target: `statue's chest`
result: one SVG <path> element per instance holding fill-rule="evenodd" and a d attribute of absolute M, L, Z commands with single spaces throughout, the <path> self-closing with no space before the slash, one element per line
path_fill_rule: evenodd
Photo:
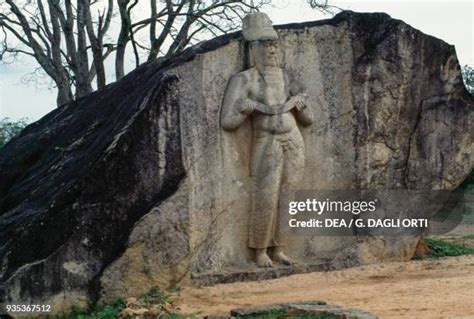
<path fill-rule="evenodd" d="M 256 100 L 267 105 L 271 106 L 275 106 L 283 103 L 286 101 L 287 97 L 283 75 L 281 70 L 271 72 L 267 72 L 263 75 L 259 75 L 256 80 L 252 94 Z"/>

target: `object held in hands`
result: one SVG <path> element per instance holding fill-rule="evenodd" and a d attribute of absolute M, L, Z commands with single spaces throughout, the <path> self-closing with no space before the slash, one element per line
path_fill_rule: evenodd
<path fill-rule="evenodd" d="M 285 113 L 291 110 L 296 107 L 299 111 L 306 107 L 305 101 L 307 96 L 304 94 L 299 94 L 288 99 L 287 102 L 277 106 L 269 106 L 255 101 L 254 109 L 262 113 L 270 115 L 275 115 Z"/>

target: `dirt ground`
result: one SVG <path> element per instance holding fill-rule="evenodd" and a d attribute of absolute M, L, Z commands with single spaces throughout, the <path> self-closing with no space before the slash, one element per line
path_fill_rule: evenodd
<path fill-rule="evenodd" d="M 388 263 L 364 266 L 338 271 L 313 273 L 297 275 L 267 281 L 224 284 L 201 288 L 185 288 L 174 297 L 174 306 L 178 306 L 182 315 L 194 315 L 198 318 L 207 315 L 227 315 L 231 309 L 246 306 L 259 305 L 295 301 L 322 300 L 330 304 L 357 308 L 368 311 L 382 318 L 474 318 L 474 255 L 431 260 Z"/>

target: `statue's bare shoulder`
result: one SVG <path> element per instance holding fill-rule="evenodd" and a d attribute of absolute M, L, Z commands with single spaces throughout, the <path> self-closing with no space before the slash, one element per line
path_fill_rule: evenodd
<path fill-rule="evenodd" d="M 232 82 L 237 83 L 242 86 L 246 86 L 249 82 L 253 82 L 253 81 L 256 77 L 258 75 L 258 71 L 254 68 L 251 68 L 240 72 L 233 75 L 232 76 L 230 80 Z"/>

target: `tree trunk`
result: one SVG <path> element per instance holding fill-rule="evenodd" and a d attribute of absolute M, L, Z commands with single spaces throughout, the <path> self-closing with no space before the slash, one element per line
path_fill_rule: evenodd
<path fill-rule="evenodd" d="M 71 101 L 72 99 L 70 83 L 68 78 L 66 69 L 63 65 L 61 54 L 61 34 L 60 23 L 58 14 L 53 6 L 50 6 L 50 10 L 52 29 L 53 33 L 52 34 L 51 45 L 52 55 L 52 63 L 54 67 L 54 80 L 58 88 L 57 103 L 58 107 L 62 105 Z"/>
<path fill-rule="evenodd" d="M 66 85 L 63 83 L 57 83 L 57 87 L 58 91 L 56 101 L 58 107 L 59 107 L 72 101 L 72 94 L 71 89 L 69 85 L 67 85 L 67 79 L 66 81 Z"/>
<path fill-rule="evenodd" d="M 116 79 L 117 81 L 124 77 L 125 73 L 124 68 L 124 61 L 126 45 L 129 40 L 129 31 L 130 17 L 128 16 L 127 7 L 128 0 L 117 0 L 118 5 L 121 19 L 121 27 L 119 37 L 117 41 L 117 47 L 115 65 Z"/>
<path fill-rule="evenodd" d="M 78 61 L 76 77 L 76 98 L 79 98 L 88 94 L 92 92 L 92 88 L 89 79 L 89 64 L 87 50 L 87 38 L 85 32 L 86 23 L 85 14 L 85 6 L 82 0 L 78 0 L 77 3 L 77 31 L 78 53 Z"/>
<path fill-rule="evenodd" d="M 90 0 L 79 0 L 84 2 L 84 17 L 86 25 L 87 34 L 88 34 L 91 45 L 92 52 L 93 58 L 93 62 L 97 78 L 97 88 L 100 89 L 104 88 L 106 84 L 106 78 L 104 66 L 103 62 L 104 58 L 102 51 L 103 45 L 102 41 L 101 28 L 101 23 L 99 23 L 97 37 L 94 31 L 93 24 L 90 9 Z"/>

